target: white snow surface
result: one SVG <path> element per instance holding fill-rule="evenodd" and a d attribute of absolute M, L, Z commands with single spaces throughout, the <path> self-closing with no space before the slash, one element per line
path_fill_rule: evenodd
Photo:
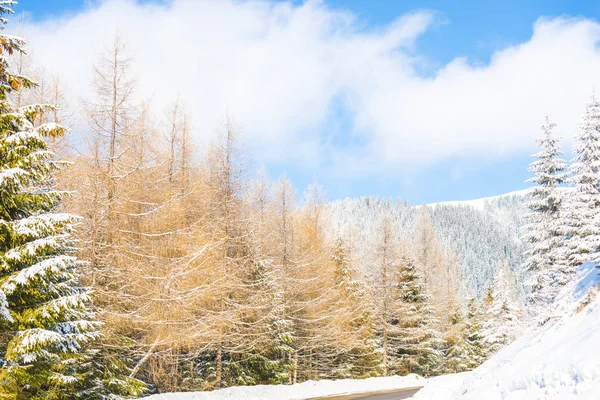
<path fill-rule="evenodd" d="M 307 381 L 299 384 L 291 385 L 271 385 L 241 386 L 222 389 L 210 392 L 171 393 L 148 396 L 145 400 L 294 400 L 307 399 L 327 396 L 351 394 L 366 392 L 419 387 L 424 385 L 426 379 L 414 374 L 401 377 L 396 376 L 355 380 L 350 379 L 340 380 Z"/>
<path fill-rule="evenodd" d="M 545 324 L 537 324 L 528 328 L 520 338 L 500 351 L 489 360 L 463 378 L 453 375 L 432 379 L 414 399 L 459 400 L 535 400 L 540 399 L 551 400 L 578 399 L 591 400 L 600 398 L 600 293 L 589 305 L 578 312 L 576 310 L 586 297 L 590 289 L 600 283 L 599 270 L 590 263 L 580 266 L 579 277 L 565 287 L 559 295 L 555 307 L 549 309 L 543 319 L 549 318 Z"/>
<path fill-rule="evenodd" d="M 440 376 L 428 379 L 426 386 L 410 399 L 417 400 L 428 400 L 451 399 L 456 395 L 456 393 L 462 385 L 465 380 L 473 373 L 471 372 L 460 373 Z"/>

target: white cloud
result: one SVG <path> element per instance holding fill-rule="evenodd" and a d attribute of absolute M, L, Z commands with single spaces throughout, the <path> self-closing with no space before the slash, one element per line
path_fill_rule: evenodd
<path fill-rule="evenodd" d="M 540 19 L 535 23 L 533 36 L 527 42 L 497 51 L 488 65 L 471 66 L 464 58 L 457 58 L 429 77 L 420 76 L 417 71 L 420 60 L 417 38 L 433 24 L 436 15 L 423 10 L 399 17 L 392 25 L 366 32 L 353 14 L 329 8 L 325 3 L 313 0 L 300 5 L 266 1 L 245 1 L 177 0 L 163 4 L 138 4 L 133 1 L 107 0 L 78 14 L 60 20 L 26 24 L 24 31 L 39 58 L 50 70 L 60 70 L 68 84 L 84 98 L 90 94 L 91 68 L 99 50 L 119 30 L 135 53 L 141 94 L 152 95 L 158 108 L 182 93 L 193 113 L 199 138 L 209 137 L 227 110 L 236 117 L 259 162 L 287 161 L 298 164 L 329 165 L 336 170 L 362 174 L 381 168 L 396 170 L 410 166 L 429 164 L 451 158 L 480 154 L 485 157 L 506 156 L 531 148 L 546 113 L 558 123 L 558 132 L 567 138 L 573 138 L 583 107 L 593 88 L 600 88 L 599 23 L 583 19 Z M 326 129 L 332 108 L 342 101 L 352 119 L 352 131 L 345 134 L 359 138 L 360 146 L 337 146 Z"/>

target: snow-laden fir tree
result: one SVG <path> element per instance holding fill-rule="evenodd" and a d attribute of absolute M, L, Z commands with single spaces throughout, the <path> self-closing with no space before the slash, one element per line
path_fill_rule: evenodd
<path fill-rule="evenodd" d="M 2 58 L 0 65 L 0 292 L 0 354 L 2 361 L 0 372 L 0 399 L 106 399 L 116 394 L 140 395 L 145 387 L 138 381 L 112 375 L 113 368 L 106 368 L 98 361 L 97 352 L 89 347 L 99 336 L 99 323 L 94 321 L 90 308 L 89 292 L 79 285 L 76 273 L 82 263 L 75 257 L 71 234 L 78 219 L 71 215 L 54 212 L 64 194 L 52 188 L 52 176 L 61 166 L 47 149 L 45 139 L 63 135 L 65 129 L 54 123 L 36 124 L 36 120 L 44 111 L 51 110 L 52 106 L 42 105 L 13 107 L 9 101 L 11 92 L 36 86 L 31 80 L 11 73 L 8 67 L 9 55 L 23 51 L 24 40 L 1 34 L 0 43 Z M 0 14 L 9 14 L 14 3 L 10 1 L 1 1 Z"/>
<path fill-rule="evenodd" d="M 522 321 L 523 311 L 519 303 L 516 288 L 516 281 L 510 266 L 506 260 L 503 259 L 494 279 L 494 283 L 484 301 L 485 307 L 485 319 L 483 323 L 483 335 L 485 340 L 490 346 L 492 351 L 496 351 L 502 346 L 514 340 Z"/>
<path fill-rule="evenodd" d="M 593 96 L 586 108 L 580 127 L 581 133 L 576 137 L 577 142 L 574 147 L 575 157 L 572 161 L 569 172 L 569 181 L 574 187 L 568 202 L 568 217 L 567 243 L 569 250 L 569 260 L 571 265 L 579 265 L 585 262 L 598 260 L 598 250 L 600 246 L 600 223 L 599 219 L 600 201 L 600 102 Z"/>
<path fill-rule="evenodd" d="M 433 368 L 439 359 L 437 345 L 441 344 L 437 333 L 433 328 L 435 320 L 432 309 L 429 305 L 429 297 L 424 292 L 425 283 L 415 262 L 407 256 L 407 249 L 403 249 L 400 240 L 397 236 L 390 213 L 384 213 L 380 221 L 377 254 L 376 258 L 380 268 L 380 279 L 378 313 L 379 318 L 377 328 L 381 341 L 382 363 L 383 375 L 404 374 L 411 372 L 417 372 L 427 375 L 431 373 Z"/>
<path fill-rule="evenodd" d="M 292 321 L 286 318 L 286 313 L 281 284 L 277 278 L 272 264 L 267 260 L 260 260 L 254 264 L 248 284 L 252 289 L 247 301 L 249 308 L 243 320 L 244 328 L 241 333 L 241 340 L 248 342 L 252 340 L 252 349 L 245 354 L 237 363 L 229 365 L 226 374 L 232 375 L 230 381 L 238 385 L 252 385 L 264 382 L 272 384 L 283 384 L 289 379 L 290 357 L 293 351 L 292 346 L 296 339 L 294 335 Z"/>
<path fill-rule="evenodd" d="M 558 186 L 566 180 L 566 162 L 559 158 L 562 153 L 559 146 L 560 139 L 554 136 L 552 132 L 555 126 L 547 116 L 542 128 L 544 135 L 536 141 L 542 150 L 532 156 L 537 159 L 530 164 L 529 171 L 535 175 L 527 181 L 536 184 L 530 191 L 530 199 L 526 205 L 529 211 L 526 217 L 528 224 L 525 228 L 524 238 L 530 245 L 524 267 L 531 273 L 531 294 L 529 300 L 532 304 L 542 305 L 553 301 L 558 275 L 570 273 L 569 267 L 560 261 L 564 259 L 564 229 L 561 217 L 562 201 Z"/>
<path fill-rule="evenodd" d="M 417 373 L 428 377 L 441 362 L 441 354 L 442 342 L 440 333 L 434 328 L 437 322 L 434 316 L 434 310 L 429 304 L 430 296 L 424 293 L 422 280 L 411 257 L 402 257 L 398 272 L 397 294 L 398 308 L 397 322 L 399 329 L 394 345 L 394 351 L 399 358 L 401 373 Z"/>
<path fill-rule="evenodd" d="M 446 338 L 447 345 L 446 358 L 444 364 L 443 370 L 448 373 L 468 371 L 477 367 L 486 360 L 489 354 L 489 346 L 484 339 L 482 329 L 482 314 L 477 299 L 471 298 L 468 303 L 467 309 L 465 314 L 457 312 L 454 317 L 454 326 L 450 331 Z"/>

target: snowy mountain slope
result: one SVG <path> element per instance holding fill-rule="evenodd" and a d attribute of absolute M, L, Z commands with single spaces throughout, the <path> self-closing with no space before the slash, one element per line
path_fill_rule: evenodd
<path fill-rule="evenodd" d="M 431 207 L 435 207 L 440 205 L 453 206 L 470 206 L 480 210 L 483 210 L 486 206 L 486 204 L 489 204 L 501 199 L 514 197 L 523 198 L 527 196 L 530 190 L 531 189 L 523 189 L 498 195 L 475 199 L 467 200 L 448 201 L 426 204 Z M 572 190 L 572 187 L 559 187 L 558 190 L 564 193 Z"/>
<path fill-rule="evenodd" d="M 470 206 L 482 210 L 484 209 L 486 204 L 498 199 L 515 196 L 518 197 L 523 197 L 527 195 L 529 189 L 524 189 L 499 195 L 476 199 L 468 200 L 447 201 L 443 202 L 434 203 L 426 204 L 431 207 L 435 207 L 440 205 L 453 206 Z"/>
<path fill-rule="evenodd" d="M 506 260 L 515 271 L 522 262 L 524 249 L 519 230 L 522 222 L 523 207 L 526 197 L 522 191 L 472 201 L 482 207 L 469 205 L 470 202 L 459 202 L 437 203 L 435 207 L 428 206 L 431 218 L 437 237 L 442 245 L 457 256 L 461 278 L 461 289 L 465 297 L 477 296 L 482 299 L 490 285 L 501 262 Z M 421 212 L 421 206 L 414 206 L 404 201 L 365 196 L 360 198 L 335 201 L 327 204 L 327 212 L 331 221 L 328 234 L 333 237 L 352 237 L 356 246 L 355 253 L 359 261 L 358 265 L 367 276 L 376 268 L 369 263 L 372 259 L 371 253 L 374 248 L 381 216 L 387 213 L 391 215 L 399 235 L 405 237 L 412 237 Z M 518 277 L 518 281 L 526 281 Z"/>
<path fill-rule="evenodd" d="M 466 377 L 452 376 L 445 378 L 444 385 L 436 386 L 436 380 L 431 380 L 423 391 L 413 398 L 420 399 L 500 400 L 535 399 L 600 399 L 600 294 L 594 300 L 588 297 L 590 290 L 600 284 L 599 270 L 589 263 L 580 267 L 580 278 L 563 289 L 555 306 L 543 318 L 547 322 L 529 328 L 520 338 L 502 350 Z M 455 386 L 451 390 L 447 389 L 453 382 Z M 589 305 L 584 306 L 589 300 Z"/>

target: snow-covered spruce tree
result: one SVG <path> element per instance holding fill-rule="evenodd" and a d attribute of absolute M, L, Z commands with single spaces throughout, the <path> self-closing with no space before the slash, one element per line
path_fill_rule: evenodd
<path fill-rule="evenodd" d="M 532 290 L 528 301 L 533 305 L 540 306 L 552 302 L 554 297 L 559 274 L 568 274 L 571 270 L 560 261 L 565 259 L 564 235 L 561 214 L 561 196 L 557 187 L 566 180 L 566 163 L 559 157 L 562 153 L 559 147 L 560 139 L 553 136 L 552 131 L 555 126 L 547 116 L 542 128 L 544 135 L 536 141 L 542 147 L 541 151 L 532 156 L 537 159 L 530 164 L 529 171 L 535 175 L 527 181 L 537 184 L 530 190 L 530 199 L 526 205 L 529 211 L 526 216 L 528 224 L 525 228 L 524 240 L 530 244 L 524 268 L 532 274 L 530 285 Z"/>
<path fill-rule="evenodd" d="M 575 157 L 572 161 L 569 171 L 569 182 L 574 186 L 574 190 L 569 199 L 568 206 L 568 216 L 569 224 L 567 232 L 570 264 L 575 266 L 588 261 L 598 261 L 600 242 L 600 207 L 600 102 L 593 96 L 587 106 L 580 126 L 581 132 L 576 138 L 578 142 L 574 147 Z"/>
<path fill-rule="evenodd" d="M 437 322 L 434 316 L 434 310 L 429 304 L 430 296 L 424 293 L 422 280 L 417 271 L 414 261 L 409 257 L 403 257 L 399 265 L 397 290 L 399 310 L 397 325 L 401 328 L 395 342 L 394 351 L 398 355 L 401 373 L 417 373 L 428 377 L 435 369 L 441 361 L 441 355 L 442 341 L 440 333 L 434 328 Z"/>
<path fill-rule="evenodd" d="M 454 326 L 446 337 L 447 347 L 443 370 L 447 373 L 461 372 L 471 370 L 483 363 L 488 356 L 489 352 L 489 347 L 483 336 L 481 323 L 482 319 L 481 310 L 476 298 L 471 298 L 468 303 L 466 314 L 456 313 L 454 317 Z"/>
<path fill-rule="evenodd" d="M 286 318 L 283 289 L 270 260 L 261 260 L 255 263 L 247 284 L 252 290 L 248 297 L 247 303 L 250 309 L 246 314 L 243 320 L 245 327 L 241 332 L 241 340 L 248 342 L 252 340 L 252 346 L 235 366 L 230 366 L 228 372 L 234 375 L 237 382 L 233 380 L 236 384 L 257 384 L 265 382 L 271 384 L 284 384 L 289 379 L 290 357 L 293 351 L 292 346 L 295 340 L 292 321 Z"/>
<path fill-rule="evenodd" d="M 453 260 L 453 251 L 449 248 L 444 248 L 438 237 L 438 233 L 432 218 L 437 211 L 423 204 L 416 212 L 416 220 L 412 238 L 413 242 L 412 251 L 419 275 L 423 281 L 423 289 L 430 297 L 429 303 L 433 306 L 441 325 L 449 325 L 448 316 L 455 301 L 454 297 L 457 289 L 456 280 L 458 269 L 458 260 Z"/>
<path fill-rule="evenodd" d="M 416 265 L 401 248 L 400 242 L 396 235 L 390 213 L 384 213 L 380 222 L 379 243 L 376 259 L 380 266 L 381 292 L 380 301 L 378 305 L 378 317 L 377 330 L 381 340 L 383 375 L 404 374 L 414 372 L 430 375 L 441 357 L 437 347 L 442 344 L 438 334 L 433 327 L 435 321 L 433 308 L 429 306 L 429 296 L 424 294 L 424 283 Z"/>
<path fill-rule="evenodd" d="M 496 351 L 502 346 L 513 340 L 520 326 L 523 313 L 523 311 L 519 303 L 516 288 L 516 282 L 510 267 L 507 261 L 503 259 L 494 279 L 494 283 L 484 301 L 485 305 L 485 320 L 483 324 L 483 335 L 485 340 L 490 346 L 492 351 Z"/>
<path fill-rule="evenodd" d="M 73 255 L 74 250 L 70 235 L 77 220 L 75 216 L 53 212 L 64 194 L 51 188 L 53 174 L 61 165 L 47 149 L 45 139 L 63 135 L 65 129 L 55 123 L 35 124 L 36 118 L 53 107 L 45 105 L 12 107 L 9 98 L 12 91 L 34 87 L 35 83 L 24 77 L 10 73 L 7 63 L 9 55 L 23 51 L 24 40 L 10 36 L 0 35 L 2 59 L 0 66 L 0 289 L 2 293 L 0 297 L 0 353 L 2 360 L 0 371 L 0 399 L 104 399 L 116 394 L 140 395 L 145 386 L 137 381 L 112 375 L 111 370 L 98 362 L 97 354 L 89 345 L 99 336 L 98 325 L 89 309 L 89 292 L 78 284 L 77 269 L 82 263 Z M 10 14 L 12 1 L 1 1 L 0 14 Z"/>

